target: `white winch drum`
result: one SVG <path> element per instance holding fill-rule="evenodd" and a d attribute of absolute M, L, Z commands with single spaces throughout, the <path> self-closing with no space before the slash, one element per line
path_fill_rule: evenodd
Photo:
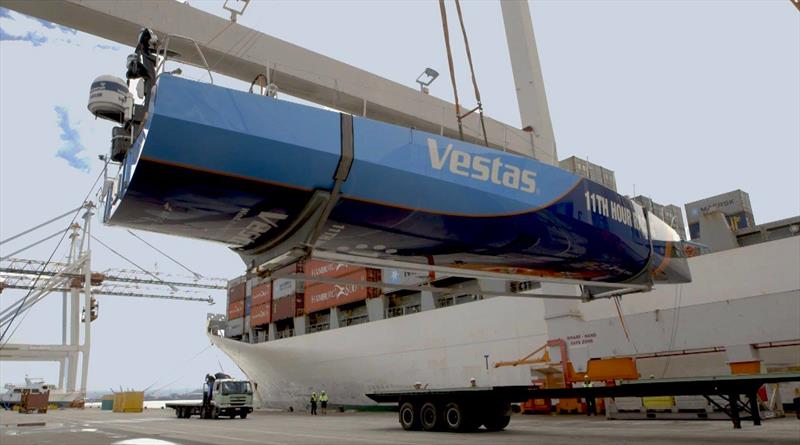
<path fill-rule="evenodd" d="M 91 85 L 88 108 L 91 113 L 97 117 L 107 119 L 121 124 L 125 122 L 126 117 L 130 117 L 133 104 L 133 97 L 128 88 L 126 81 L 120 78 L 109 75 L 104 75 L 96 78 Z"/>

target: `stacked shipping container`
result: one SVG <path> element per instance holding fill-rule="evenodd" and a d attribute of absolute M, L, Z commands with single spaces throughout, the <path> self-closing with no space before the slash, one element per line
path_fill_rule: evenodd
<path fill-rule="evenodd" d="M 275 279 L 272 284 L 272 308 L 271 321 L 279 321 L 303 315 L 304 302 L 302 290 L 303 288 L 302 284 L 290 279 Z M 278 273 L 292 273 L 297 272 L 302 273 L 303 269 L 302 265 L 298 263 L 279 271 Z"/>
<path fill-rule="evenodd" d="M 304 283 L 291 279 L 269 279 L 260 282 L 255 278 L 247 280 L 243 276 L 229 282 L 227 312 L 229 337 L 241 337 L 249 329 L 262 329 L 271 323 L 287 321 L 298 316 L 379 296 L 383 293 L 380 287 L 370 287 L 351 284 L 333 284 L 310 281 Z M 379 286 L 381 281 L 381 270 L 315 260 L 310 260 L 302 264 L 293 265 L 277 273 L 303 273 L 308 277 L 322 277 L 361 282 L 374 282 Z"/>
<path fill-rule="evenodd" d="M 376 297 L 381 295 L 381 289 L 376 287 L 368 287 L 351 284 L 335 284 L 307 281 L 305 287 L 305 312 L 310 313 L 345 304 Z M 381 282 L 381 270 L 327 262 L 312 260 L 306 263 L 305 271 L 307 276 L 332 278 L 353 281 Z"/>
<path fill-rule="evenodd" d="M 254 286 L 252 292 L 252 303 L 250 323 L 251 328 L 268 324 L 272 321 L 272 284 L 271 279 Z"/>
<path fill-rule="evenodd" d="M 228 292 L 228 296 L 227 319 L 228 319 L 227 332 L 227 336 L 243 336 L 245 309 L 246 282 L 241 278 L 229 283 Z"/>

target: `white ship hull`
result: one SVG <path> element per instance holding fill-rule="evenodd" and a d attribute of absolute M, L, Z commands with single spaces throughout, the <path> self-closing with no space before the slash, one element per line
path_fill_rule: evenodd
<path fill-rule="evenodd" d="M 622 304 L 628 339 L 612 299 L 587 303 L 519 297 L 500 297 L 347 327 L 255 344 L 211 336 L 212 341 L 232 358 L 249 378 L 258 383 L 258 394 L 264 406 L 304 408 L 310 392 L 325 389 L 334 404 L 373 405 L 364 395 L 371 390 L 411 386 L 417 381 L 435 387 L 462 387 L 474 376 L 479 385 L 528 384 L 532 379 L 529 366 L 493 368 L 493 362 L 521 358 L 550 339 L 563 338 L 569 345 L 570 360 L 580 369 L 588 358 L 635 355 L 641 376 L 666 377 L 730 374 L 729 362 L 760 360 L 763 372 L 800 369 L 800 255 L 800 236 L 692 258 L 693 283 L 676 286 L 660 286 L 650 293 L 625 297 Z"/>

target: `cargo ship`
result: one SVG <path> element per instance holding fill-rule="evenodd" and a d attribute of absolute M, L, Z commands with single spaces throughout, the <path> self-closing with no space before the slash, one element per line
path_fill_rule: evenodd
<path fill-rule="evenodd" d="M 527 384 L 542 378 L 540 365 L 494 368 L 496 362 L 522 358 L 549 342 L 564 346 L 569 360 L 580 369 L 592 358 L 634 357 L 641 377 L 689 377 L 730 374 L 744 367 L 764 373 L 800 370 L 800 246 L 800 217 L 740 232 L 740 247 L 688 258 L 693 278 L 691 283 L 657 285 L 649 294 L 622 299 L 619 307 L 610 299 L 588 302 L 542 299 L 531 296 L 482 298 L 476 290 L 437 299 L 426 293 L 383 292 L 372 298 L 367 291 L 335 293 L 343 300 L 327 300 L 329 308 L 306 314 L 297 308 L 300 293 L 297 284 L 260 282 L 258 278 L 240 278 L 231 282 L 230 304 L 241 304 L 241 317 L 209 324 L 209 338 L 257 384 L 260 404 L 269 407 L 302 409 L 310 392 L 325 389 L 334 403 L 355 406 L 373 405 L 363 394 L 376 390 L 409 387 L 418 383 L 435 387 L 463 387 L 474 377 L 479 385 Z M 429 277 L 385 269 L 380 271 L 383 282 L 424 282 Z M 259 313 L 255 308 L 268 302 L 268 287 L 276 288 L 273 314 Z M 305 293 L 305 302 L 321 294 L 313 283 Z M 785 388 L 784 400 L 791 400 L 792 388 Z M 551 348 L 551 357 L 558 357 L 558 346 Z"/>

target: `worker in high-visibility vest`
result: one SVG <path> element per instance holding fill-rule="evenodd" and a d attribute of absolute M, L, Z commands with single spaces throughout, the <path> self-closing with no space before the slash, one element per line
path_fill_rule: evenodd
<path fill-rule="evenodd" d="M 321 412 L 324 416 L 327 412 L 327 408 L 328 396 L 324 390 L 322 390 L 320 394 L 319 399 L 321 408 Z"/>
<path fill-rule="evenodd" d="M 585 397 L 587 416 L 591 416 L 596 414 L 596 410 L 595 399 L 594 397 Z M 584 381 L 583 388 L 592 388 L 593 386 L 589 375 L 584 375 Z"/>
<path fill-rule="evenodd" d="M 313 415 L 317 415 L 317 396 L 316 392 L 312 392 L 310 399 L 311 413 Z"/>

